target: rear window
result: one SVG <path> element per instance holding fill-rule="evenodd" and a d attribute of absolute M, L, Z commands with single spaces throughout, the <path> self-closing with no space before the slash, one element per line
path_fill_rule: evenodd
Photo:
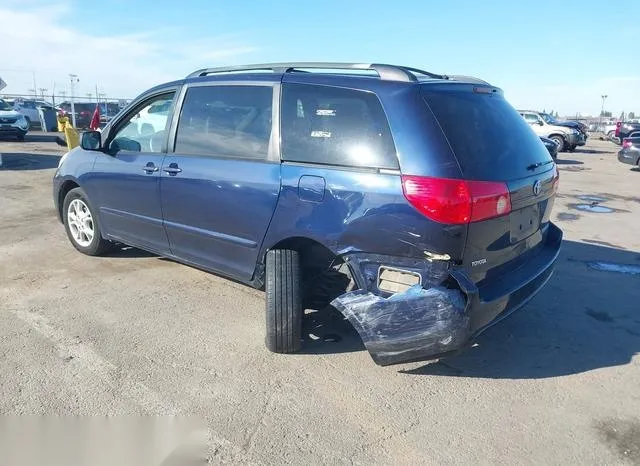
<path fill-rule="evenodd" d="M 282 152 L 283 159 L 289 161 L 314 163 L 327 165 L 397 169 L 398 163 L 389 127 L 384 112 L 376 95 L 369 92 L 334 87 L 297 84 L 284 84 L 283 89 L 282 104 L 281 108 Z"/>
<path fill-rule="evenodd" d="M 526 177 L 536 173 L 527 169 L 531 165 L 551 160 L 550 155 L 538 137 L 513 107 L 500 94 L 480 94 L 467 89 L 461 90 L 434 92 L 423 92 L 425 100 L 439 123 L 453 150 L 466 178 L 477 180 L 502 181 Z"/>

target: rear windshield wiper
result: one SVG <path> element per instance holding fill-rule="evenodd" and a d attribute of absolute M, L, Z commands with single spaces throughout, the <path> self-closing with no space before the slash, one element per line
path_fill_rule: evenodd
<path fill-rule="evenodd" d="M 549 161 L 534 163 L 536 164 L 532 164 L 527 167 L 527 170 L 535 170 L 535 169 L 553 162 L 553 160 L 549 160 Z"/>

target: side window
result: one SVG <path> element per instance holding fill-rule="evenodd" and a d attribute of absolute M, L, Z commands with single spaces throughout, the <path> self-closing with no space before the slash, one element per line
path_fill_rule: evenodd
<path fill-rule="evenodd" d="M 340 88 L 295 84 L 283 84 L 283 90 L 281 114 L 282 146 L 282 158 L 287 161 L 306 162 L 330 165 L 398 169 L 398 163 L 393 142 L 387 120 L 378 98 L 372 93 Z"/>
<path fill-rule="evenodd" d="M 158 153 L 162 151 L 162 146 L 167 134 L 171 106 L 175 93 L 171 92 L 154 97 L 147 101 L 126 117 L 124 121 L 120 122 L 116 133 L 110 144 L 110 149 L 115 152 L 119 150 L 150 152 Z M 161 107 L 165 111 L 154 111 Z"/>
<path fill-rule="evenodd" d="M 539 118 L 537 115 L 529 113 L 525 113 L 524 116 L 525 119 L 527 123 L 532 124 L 538 123 Z"/>
<path fill-rule="evenodd" d="M 271 86 L 198 86 L 189 88 L 186 93 L 178 124 L 174 151 L 179 154 L 226 156 L 263 159 L 267 157 L 272 125 L 272 104 L 273 90 Z"/>

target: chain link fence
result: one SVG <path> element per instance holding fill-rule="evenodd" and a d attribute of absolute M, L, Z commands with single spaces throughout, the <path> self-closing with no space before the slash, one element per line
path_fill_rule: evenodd
<path fill-rule="evenodd" d="M 0 98 L 11 105 L 15 109 L 27 117 L 31 123 L 33 127 L 39 128 L 40 122 L 38 115 L 38 107 L 54 108 L 58 112 L 62 111 L 71 117 L 71 97 L 65 94 L 52 95 L 16 94 L 6 94 L 0 93 Z M 77 128 L 84 128 L 88 127 L 96 107 L 99 106 L 101 123 L 105 124 L 123 108 L 127 106 L 131 99 L 125 98 L 117 98 L 102 96 L 96 99 L 94 94 L 82 96 L 74 96 L 74 106 Z"/>

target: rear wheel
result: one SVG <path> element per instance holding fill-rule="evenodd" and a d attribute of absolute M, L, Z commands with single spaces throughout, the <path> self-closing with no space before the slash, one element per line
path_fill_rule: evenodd
<path fill-rule="evenodd" d="M 292 353 L 297 351 L 301 348 L 302 326 L 302 317 L 303 313 L 301 291 L 301 275 L 300 258 L 297 251 L 285 249 L 276 249 L 268 252 L 266 259 L 266 281 L 265 285 L 266 293 L 266 346 L 270 351 L 278 353 Z"/>
<path fill-rule="evenodd" d="M 561 152 L 565 150 L 565 142 L 562 136 L 557 135 L 551 136 L 550 139 L 557 143 L 558 148 L 558 152 Z"/>

